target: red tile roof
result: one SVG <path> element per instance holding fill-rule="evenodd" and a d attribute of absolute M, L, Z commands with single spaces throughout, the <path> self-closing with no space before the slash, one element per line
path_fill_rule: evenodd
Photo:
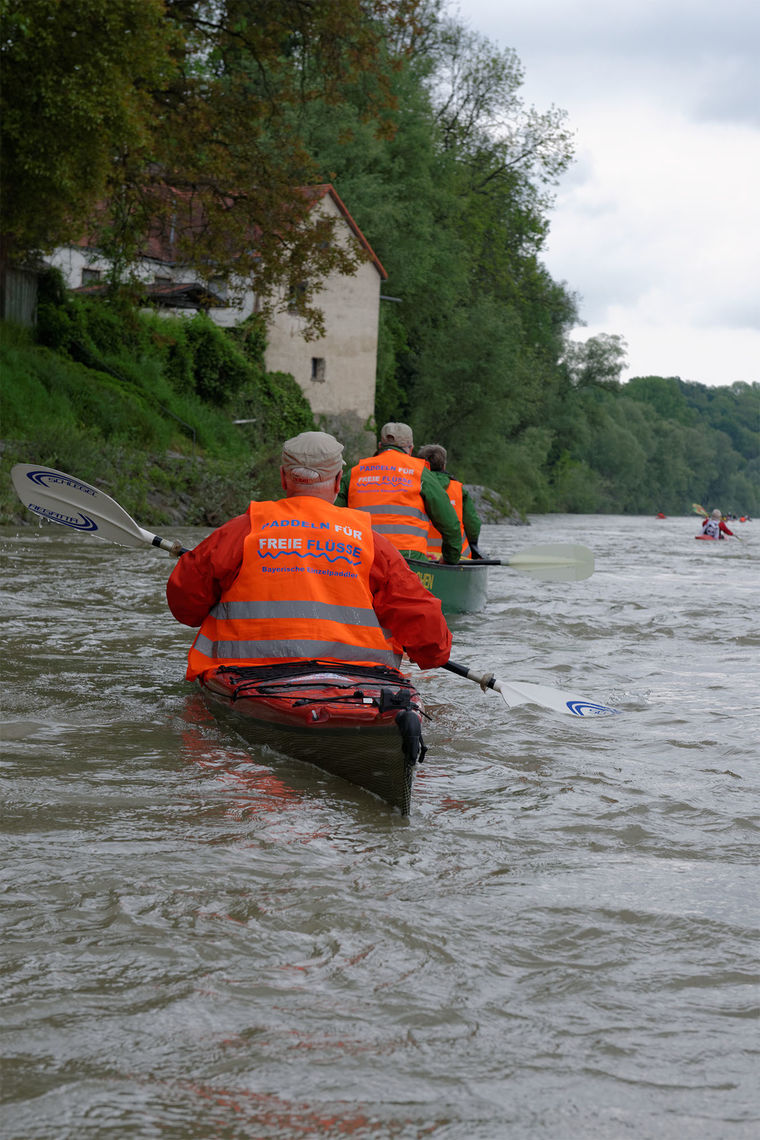
<path fill-rule="evenodd" d="M 331 198 L 353 233 L 367 254 L 383 280 L 387 280 L 388 275 L 379 259 L 333 186 L 328 183 L 304 188 L 304 192 L 312 207 L 327 196 Z M 151 229 L 144 247 L 141 251 L 142 256 L 167 265 L 177 265 L 173 232 L 168 234 L 156 225 Z M 86 237 L 75 243 L 81 248 L 95 248 L 94 238 Z M 190 206 L 195 212 L 195 217 L 191 217 L 190 225 L 200 227 L 202 223 L 201 213 L 196 207 Z M 178 200 L 188 200 L 188 195 L 181 191 L 171 191 Z"/>

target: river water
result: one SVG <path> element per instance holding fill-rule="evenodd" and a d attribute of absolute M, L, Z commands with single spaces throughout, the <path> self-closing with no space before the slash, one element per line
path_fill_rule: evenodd
<path fill-rule="evenodd" d="M 743 542 L 695 543 L 698 518 L 535 517 L 530 528 L 485 527 L 480 548 L 503 558 L 537 542 L 583 542 L 596 554 L 596 572 L 582 583 L 544 583 L 504 567 L 492 569 L 486 613 L 452 619 L 456 660 L 497 675 L 564 689 L 621 708 L 621 716 L 578 721 L 531 704 L 508 710 L 498 695 L 445 672 L 413 673 L 426 700 L 428 757 L 416 780 L 412 817 L 406 820 L 339 780 L 272 753 L 250 753 L 230 728 L 218 726 L 182 676 L 191 632 L 172 621 L 162 591 L 171 562 L 161 551 L 123 549 L 49 525 L 0 531 L 4 576 L 5 725 L 2 758 L 2 1140 L 243 1140 L 501 1140 L 755 1140 L 760 1131 L 758 792 L 760 522 L 734 525 Z M 204 531 L 167 532 L 190 546 Z"/>

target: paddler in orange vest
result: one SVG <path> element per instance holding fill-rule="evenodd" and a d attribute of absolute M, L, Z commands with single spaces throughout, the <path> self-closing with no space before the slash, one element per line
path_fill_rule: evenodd
<path fill-rule="evenodd" d="M 431 521 L 442 537 L 442 557 L 446 563 L 458 563 L 461 553 L 461 526 L 447 495 L 432 473 L 426 460 L 411 456 L 414 435 L 408 424 L 392 422 L 382 426 L 378 451 L 375 456 L 363 459 L 343 474 L 335 504 L 369 513 L 373 530 L 383 535 L 406 557 L 426 560 L 428 548 L 428 531 Z"/>
<path fill-rule="evenodd" d="M 447 451 L 441 444 L 428 444 L 420 447 L 417 452 L 418 456 L 428 462 L 432 473 L 446 493 L 456 512 L 460 524 L 462 540 L 462 559 L 481 559 L 482 557 L 477 547 L 481 526 L 481 521 L 471 497 L 462 483 L 454 478 L 446 471 Z M 431 522 L 428 534 L 428 557 L 432 559 L 440 559 L 442 543 L 441 536 Z"/>
<path fill-rule="evenodd" d="M 305 432 L 282 445 L 280 476 L 285 497 L 275 501 L 251 502 L 246 512 L 223 524 L 192 550 L 181 555 L 167 583 L 167 602 L 176 620 L 200 630 L 189 653 L 186 677 L 190 680 L 221 665 L 259 665 L 306 660 L 398 667 L 403 649 L 421 668 L 435 668 L 448 662 L 452 639 L 438 600 L 425 588 L 387 538 L 374 532 L 365 513 L 333 505 L 341 481 L 343 444 L 324 432 Z"/>

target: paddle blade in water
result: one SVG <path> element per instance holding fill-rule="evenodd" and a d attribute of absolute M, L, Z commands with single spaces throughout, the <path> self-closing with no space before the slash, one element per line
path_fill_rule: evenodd
<path fill-rule="evenodd" d="M 505 703 L 510 707 L 528 703 L 535 703 L 556 711 L 577 717 L 616 715 L 619 710 L 545 686 L 522 682 L 504 682 L 490 674 L 480 673 L 464 665 L 450 660 L 442 667 L 459 676 L 464 677 L 478 684 L 484 690 L 490 688 L 500 693 Z"/>
<path fill-rule="evenodd" d="M 549 687 L 523 682 L 503 682 L 495 679 L 493 686 L 501 695 L 506 704 L 510 707 L 526 703 L 535 703 L 575 717 L 592 717 L 618 715 L 620 710 L 580 697 L 561 692 Z"/>
<path fill-rule="evenodd" d="M 522 572 L 547 580 L 559 581 L 582 580 L 589 577 L 594 571 L 594 557 L 590 548 L 577 544 L 548 544 L 526 548 L 509 559 L 509 566 Z"/>

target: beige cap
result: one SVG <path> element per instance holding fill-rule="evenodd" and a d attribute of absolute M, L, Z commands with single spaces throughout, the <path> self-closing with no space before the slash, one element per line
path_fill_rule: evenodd
<path fill-rule="evenodd" d="M 290 477 L 297 482 L 308 484 L 323 482 L 335 477 L 342 469 L 345 462 L 342 456 L 344 448 L 332 435 L 317 431 L 311 431 L 302 433 L 284 443 L 281 456 L 281 464 Z"/>
<path fill-rule="evenodd" d="M 711 513 L 711 518 L 721 520 L 722 516 L 720 509 L 715 508 Z"/>
<path fill-rule="evenodd" d="M 413 435 L 412 430 L 407 424 L 403 423 L 390 422 L 385 424 L 381 429 L 380 436 L 380 440 L 382 444 L 392 444 L 401 447 L 413 446 Z"/>

